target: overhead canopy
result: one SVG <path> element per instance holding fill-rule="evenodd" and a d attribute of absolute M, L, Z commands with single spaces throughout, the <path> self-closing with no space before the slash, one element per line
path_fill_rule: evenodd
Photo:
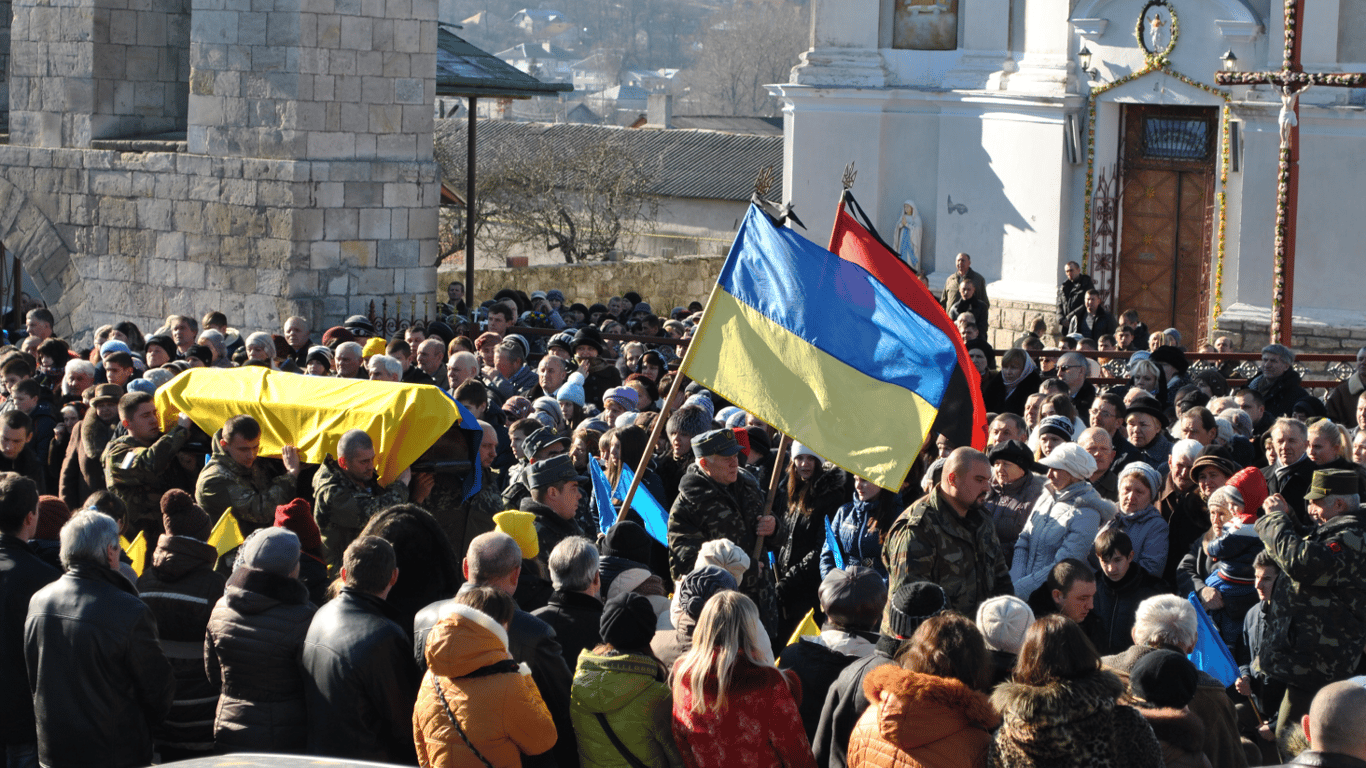
<path fill-rule="evenodd" d="M 436 92 L 438 96 L 490 97 L 499 98 L 530 98 L 538 96 L 553 96 L 559 93 L 573 91 L 573 86 L 568 83 L 545 83 L 467 42 L 443 26 L 438 26 L 438 44 Z"/>

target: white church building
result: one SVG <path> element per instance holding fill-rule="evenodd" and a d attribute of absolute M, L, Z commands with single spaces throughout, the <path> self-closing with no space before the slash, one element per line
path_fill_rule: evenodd
<path fill-rule="evenodd" d="M 923 229 L 919 257 L 936 294 L 962 251 L 988 282 L 993 344 L 1007 346 L 1029 316 L 1041 311 L 1050 321 L 1064 264 L 1075 259 L 1093 276 L 1114 313 L 1134 307 L 1150 328 L 1177 327 L 1191 350 L 1218 328 L 1247 350 L 1265 344 L 1270 316 L 1281 98 L 1270 86 L 1215 87 L 1216 72 L 1281 70 L 1283 43 L 1283 3 L 1269 0 L 813 0 L 813 39 L 787 83 L 770 87 L 785 105 L 785 191 L 818 243 L 827 239 L 846 163 L 856 164 L 855 195 L 889 242 L 908 201 L 913 202 Z M 1361 223 L 1366 216 L 1366 89 L 1314 86 L 1301 96 L 1299 225 L 1294 294 L 1295 346 L 1320 350 L 1355 349 L 1366 336 Z M 1366 72 L 1366 0 L 1311 0 L 1302 20 L 1302 64 L 1310 72 Z"/>

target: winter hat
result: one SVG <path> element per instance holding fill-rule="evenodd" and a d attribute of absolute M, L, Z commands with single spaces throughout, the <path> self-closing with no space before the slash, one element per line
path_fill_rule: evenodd
<path fill-rule="evenodd" d="M 523 559 L 535 559 L 539 553 L 539 544 L 538 535 L 534 526 L 536 515 L 532 513 L 515 510 L 507 510 L 498 513 L 493 516 L 497 530 L 507 534 L 514 539 L 520 548 Z"/>
<path fill-rule="evenodd" d="M 842 627 L 853 630 L 875 630 L 884 611 L 887 599 L 887 585 L 876 571 L 870 568 L 854 565 L 844 569 L 832 569 L 822 581 L 818 591 L 819 605 L 830 621 Z"/>
<path fill-rule="evenodd" d="M 1161 477 L 1157 470 L 1145 462 L 1135 461 L 1126 465 L 1119 474 L 1118 481 L 1122 483 L 1125 477 L 1131 475 L 1139 475 L 1150 488 L 1152 495 L 1152 504 L 1156 504 L 1162 488 L 1162 482 Z"/>
<path fill-rule="evenodd" d="M 618 557 L 638 563 L 645 564 L 649 562 L 652 539 L 640 524 L 630 520 L 619 520 L 607 531 L 601 552 L 602 556 Z"/>
<path fill-rule="evenodd" d="M 510 423 L 519 420 L 528 416 L 533 408 L 532 402 L 528 398 L 519 395 L 511 397 L 503 404 L 502 409 Z"/>
<path fill-rule="evenodd" d="M 1183 352 L 1178 347 L 1163 345 L 1152 351 L 1150 358 L 1155 364 L 1167 364 L 1176 369 L 1179 374 L 1183 374 L 1189 369 L 1190 365 Z"/>
<path fill-rule="evenodd" d="M 736 441 L 747 456 L 751 448 L 750 447 L 749 432 L 744 428 L 739 426 L 730 428 L 735 436 Z"/>
<path fill-rule="evenodd" d="M 738 589 L 738 581 L 724 570 L 715 566 L 704 566 L 689 573 L 680 581 L 677 593 L 677 600 L 682 611 L 695 621 L 699 619 L 706 602 L 715 594 L 721 591 Z"/>
<path fill-rule="evenodd" d="M 613 426 L 619 429 L 634 425 L 640 413 L 633 411 L 628 411 L 618 415 Z"/>
<path fill-rule="evenodd" d="M 162 368 L 155 368 L 145 372 L 142 377 L 158 388 L 167 383 L 175 377 L 175 373 L 169 370 Z"/>
<path fill-rule="evenodd" d="M 679 431 L 687 435 L 696 436 L 711 430 L 711 418 L 709 409 L 690 402 L 693 398 L 689 398 L 689 402 L 679 409 L 678 413 L 682 414 L 679 418 L 678 427 Z"/>
<path fill-rule="evenodd" d="M 1018 655 L 1028 629 L 1035 619 L 1033 611 L 1025 601 L 1013 595 L 1002 595 L 987 599 L 979 606 L 976 616 L 976 623 L 990 649 Z"/>
<path fill-rule="evenodd" d="M 545 297 L 548 301 L 558 301 L 563 304 L 565 301 L 565 297 L 562 291 L 558 289 L 552 289 L 546 292 Z"/>
<path fill-rule="evenodd" d="M 604 406 L 609 402 L 615 402 L 627 411 L 635 411 L 638 406 L 638 394 L 633 388 L 621 386 L 612 388 L 606 391 L 603 397 Z"/>
<path fill-rule="evenodd" d="M 111 354 L 118 352 L 131 353 L 131 350 L 127 343 L 116 339 L 104 342 L 100 348 L 100 357 L 103 358 Z"/>
<path fill-rule="evenodd" d="M 603 596 L 608 599 L 630 592 L 635 592 L 640 586 L 653 579 L 658 583 L 659 593 L 663 594 L 662 581 L 645 567 L 627 568 L 608 581 L 603 582 L 610 585 Z"/>
<path fill-rule="evenodd" d="M 381 337 L 372 337 L 365 342 L 362 351 L 362 357 L 367 360 L 374 355 L 381 355 L 385 353 L 385 340 Z"/>
<path fill-rule="evenodd" d="M 725 421 L 726 426 L 735 429 L 743 429 L 747 414 L 745 411 L 737 409 L 737 411 L 731 414 Z"/>
<path fill-rule="evenodd" d="M 1247 467 L 1234 474 L 1226 483 L 1226 487 L 1231 487 L 1240 493 L 1244 501 L 1244 513 L 1259 517 L 1261 508 L 1269 493 L 1268 487 L 1265 476 L 1255 467 Z"/>
<path fill-rule="evenodd" d="M 707 421 L 712 423 L 715 414 L 714 405 L 710 397 L 704 391 L 686 398 L 683 406 L 696 406 L 700 408 L 705 412 Z M 692 434 L 699 434 L 708 430 L 711 427 L 706 427 Z"/>
<path fill-rule="evenodd" d="M 162 495 L 161 506 L 164 529 L 168 535 L 183 536 L 203 541 L 207 539 L 212 529 L 210 518 L 203 508 L 199 506 L 189 494 L 182 490 L 173 488 Z"/>
<path fill-rule="evenodd" d="M 185 357 L 189 358 L 192 357 L 201 360 L 205 366 L 210 366 L 213 362 L 213 354 L 211 349 L 204 345 L 196 344 L 189 347 Z"/>
<path fill-rule="evenodd" d="M 746 427 L 751 453 L 755 454 L 754 461 L 757 461 L 766 457 L 772 448 L 771 442 L 764 428 L 758 426 Z"/>
<path fill-rule="evenodd" d="M 655 633 L 657 619 L 649 599 L 642 595 L 628 592 L 606 600 L 600 620 L 600 633 L 603 641 L 610 644 L 619 651 L 641 650 L 648 649 Z"/>
<path fill-rule="evenodd" d="M 503 341 L 508 342 L 514 342 L 520 346 L 524 361 L 530 354 L 530 344 L 526 338 L 518 334 L 509 334 L 504 337 Z"/>
<path fill-rule="evenodd" d="M 1025 443 L 1017 440 L 1007 440 L 991 445 L 987 452 L 988 459 L 993 465 L 998 461 L 1006 461 L 1012 463 L 1028 472 L 1034 472 L 1039 469 L 1031 451 Z"/>
<path fill-rule="evenodd" d="M 37 508 L 38 519 L 33 538 L 37 540 L 54 541 L 59 539 L 60 529 L 71 516 L 68 505 L 56 496 L 44 495 L 39 497 Z"/>
<path fill-rule="evenodd" d="M 126 390 L 130 393 L 135 392 L 143 392 L 154 395 L 158 386 L 151 381 L 143 378 L 129 380 Z"/>
<path fill-rule="evenodd" d="M 350 330 L 340 326 L 336 326 L 328 329 L 321 338 L 321 344 L 331 349 L 341 344 L 347 342 L 354 341 L 356 337 Z"/>
<path fill-rule="evenodd" d="M 533 401 L 533 409 L 548 414 L 553 417 L 556 422 L 563 422 L 564 418 L 563 413 L 556 398 L 548 396 L 542 396 Z"/>
<path fill-rule="evenodd" d="M 482 349 L 487 346 L 495 346 L 502 341 L 502 335 L 493 331 L 488 331 L 479 335 L 475 340 L 475 345 L 476 349 Z"/>
<path fill-rule="evenodd" d="M 334 363 L 334 354 L 333 350 L 325 346 L 317 345 L 309 348 L 306 358 L 306 363 L 315 361 L 323 364 L 330 370 Z"/>
<path fill-rule="evenodd" d="M 289 576 L 297 565 L 300 557 L 300 540 L 292 531 L 279 527 L 266 527 L 253 532 L 241 546 L 237 565 L 247 567 L 281 576 Z"/>
<path fill-rule="evenodd" d="M 701 546 L 696 560 L 695 569 L 705 566 L 715 566 L 727 571 L 734 579 L 738 583 L 750 566 L 750 557 L 739 547 L 728 539 L 721 538 L 708 541 Z"/>
<path fill-rule="evenodd" d="M 1142 395 L 1135 398 L 1127 407 L 1127 413 L 1131 414 L 1138 413 L 1149 415 L 1156 419 L 1164 429 L 1169 425 L 1165 409 L 1156 398 L 1146 395 Z"/>
<path fill-rule="evenodd" d="M 723 408 L 716 413 L 713 419 L 723 424 L 729 426 L 728 422 L 731 416 L 736 413 L 744 413 L 738 406 L 731 405 Z"/>
<path fill-rule="evenodd" d="M 947 596 L 942 588 L 933 582 L 920 581 L 904 584 L 898 589 L 888 606 L 886 618 L 891 631 L 895 637 L 905 640 L 912 636 L 921 623 L 949 608 Z"/>
<path fill-rule="evenodd" d="M 1188 705 L 1195 696 L 1198 686 L 1198 673 L 1193 663 L 1184 654 L 1169 650 L 1155 650 L 1146 654 L 1133 665 L 1130 675 L 1130 689 L 1135 698 L 1154 707 L 1180 709 Z"/>
<path fill-rule="evenodd" d="M 580 407 L 584 407 L 586 402 L 586 397 L 584 388 L 582 384 L 578 382 L 565 382 L 555 393 L 556 400 L 573 403 Z"/>
<path fill-rule="evenodd" d="M 1069 442 L 1073 440 L 1074 426 L 1073 422 L 1064 416 L 1052 415 L 1041 420 L 1038 429 L 1038 433 L 1040 437 L 1046 434 L 1053 434 Z"/>
<path fill-rule="evenodd" d="M 171 359 L 175 359 L 178 354 L 178 350 L 172 338 L 167 335 L 153 335 L 145 340 L 144 345 L 144 349 L 149 346 L 157 346 L 162 348 Z"/>
<path fill-rule="evenodd" d="M 308 501 L 302 498 L 296 498 L 290 502 L 276 507 L 274 518 L 274 526 L 289 530 L 297 536 L 302 549 L 310 552 L 321 551 L 322 543 L 320 531 Z"/>
<path fill-rule="evenodd" d="M 1047 456 L 1038 461 L 1044 467 L 1065 471 L 1080 480 L 1088 480 L 1096 471 L 1096 461 L 1085 449 L 1074 443 L 1066 443 L 1057 447 Z"/>
<path fill-rule="evenodd" d="M 800 456 L 811 456 L 821 463 L 821 457 L 808 447 L 801 443 L 793 442 L 790 451 L 790 460 L 794 460 Z"/>

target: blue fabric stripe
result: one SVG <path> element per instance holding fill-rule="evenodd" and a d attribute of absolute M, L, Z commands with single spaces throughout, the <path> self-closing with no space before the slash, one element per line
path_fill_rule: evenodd
<path fill-rule="evenodd" d="M 859 265 L 843 259 L 786 228 L 777 228 L 751 205 L 717 281 L 721 289 L 820 350 L 875 379 L 913 391 L 938 408 L 957 362 L 954 346 L 944 333 L 901 301 L 890 290 Z"/>

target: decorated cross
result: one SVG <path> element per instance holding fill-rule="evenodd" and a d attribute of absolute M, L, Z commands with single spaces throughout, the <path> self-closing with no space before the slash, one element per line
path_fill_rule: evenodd
<path fill-rule="evenodd" d="M 1275 230 L 1272 301 L 1271 340 L 1275 343 L 1290 344 L 1292 331 L 1293 287 L 1298 195 L 1299 127 L 1299 96 L 1311 85 L 1342 87 L 1366 87 L 1366 73 L 1305 73 L 1301 65 L 1301 43 L 1305 0 L 1285 0 L 1284 48 L 1282 70 L 1270 72 L 1219 72 L 1214 81 L 1220 85 L 1271 85 L 1279 91 L 1282 103 L 1280 117 L 1280 149 Z"/>

